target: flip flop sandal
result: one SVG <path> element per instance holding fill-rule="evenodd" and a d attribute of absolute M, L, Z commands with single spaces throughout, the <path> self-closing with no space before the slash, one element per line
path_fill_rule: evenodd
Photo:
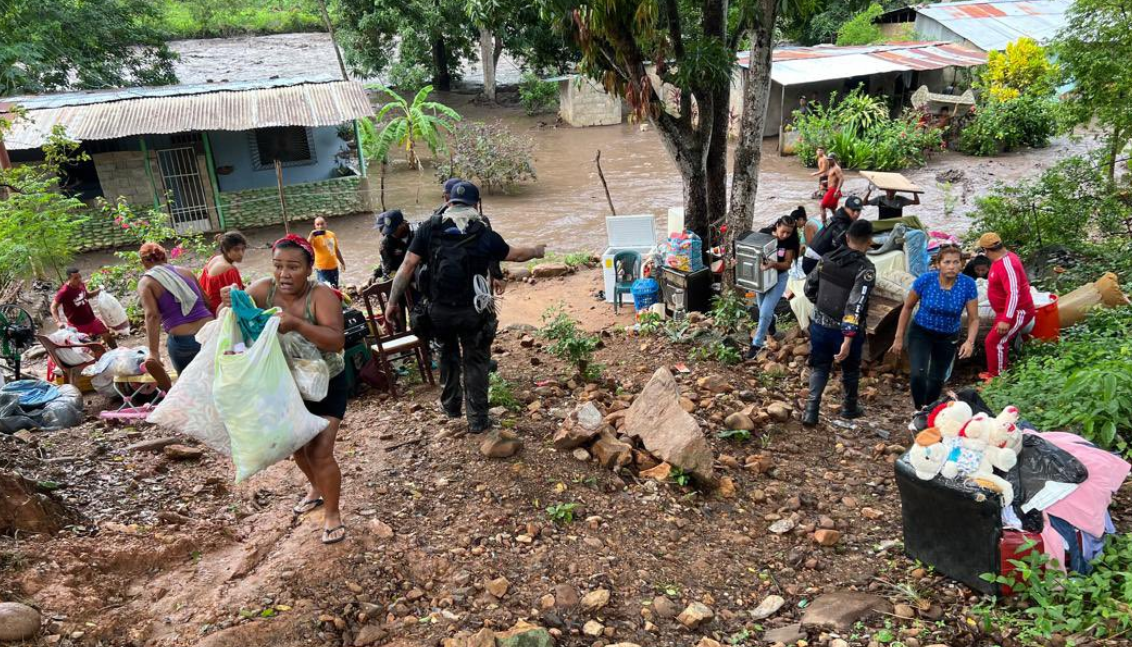
<path fill-rule="evenodd" d="M 305 499 L 295 506 L 292 510 L 295 515 L 301 515 L 312 511 L 323 505 L 324 501 L 322 497 L 313 500 Z"/>
<path fill-rule="evenodd" d="M 329 545 L 341 542 L 346 538 L 345 525 L 340 525 L 331 529 L 324 529 L 322 541 L 323 545 Z M 335 538 L 328 538 L 331 534 L 338 532 L 339 530 L 343 531 L 341 535 Z"/>

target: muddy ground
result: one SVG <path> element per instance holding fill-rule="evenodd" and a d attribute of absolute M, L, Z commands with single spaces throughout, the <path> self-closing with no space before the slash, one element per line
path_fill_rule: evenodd
<path fill-rule="evenodd" d="M 91 422 L 66 431 L 35 433 L 30 443 L 0 435 L 0 466 L 56 488 L 54 495 L 86 518 L 55 536 L 0 537 L 0 599 L 28 602 L 49 617 L 41 645 L 437 645 L 456 634 L 511 627 L 520 618 L 553 630 L 559 645 L 695 645 L 702 637 L 758 645 L 764 631 L 797 621 L 806 605 L 821 593 L 845 589 L 872 590 L 899 604 L 923 604 L 917 618 L 876 617 L 839 636 L 852 645 L 868 645 L 883 628 L 913 647 L 941 643 L 954 647 L 1004 642 L 978 633 L 965 620 L 972 592 L 922 569 L 902 555 L 900 508 L 891 461 L 904 444 L 909 406 L 904 379 L 876 366 L 863 385 L 869 416 L 848 428 L 827 423 L 807 431 L 798 422 L 803 355 L 784 354 L 785 373 L 765 373 L 762 360 L 733 367 L 689 360 L 689 346 L 607 332 L 595 359 L 606 365 L 605 380 L 595 386 L 571 383 L 569 368 L 522 337 L 528 330 L 519 324 L 501 332 L 494 354 L 521 407 L 501 418 L 525 443 L 520 454 L 505 460 L 486 459 L 478 452 L 480 437 L 463 435 L 463 423 L 450 423 L 438 412 L 436 388 L 417 384 L 398 400 L 371 393 L 352 401 L 336 451 L 344 473 L 344 518 L 350 533 L 346 543 L 321 546 L 319 512 L 293 519 L 290 509 L 304 491 L 300 472 L 288 461 L 235 486 L 229 461 L 210 453 L 186 462 L 128 446 L 167 435 L 158 429 Z M 683 362 L 693 371 L 677 378 L 713 448 L 718 473 L 734 481 L 733 495 L 616 473 L 550 447 L 559 419 L 587 398 L 608 412 L 628 405 L 655 369 Z M 725 415 L 749 405 L 760 411 L 778 400 L 794 411 L 789 421 L 764 423 L 748 441 L 717 439 Z M 716 617 L 692 632 L 658 612 L 697 601 L 710 606 Z M 598 589 L 612 593 L 608 605 L 591 613 L 570 604 L 570 598 Z M 786 599 L 785 607 L 767 620 L 753 621 L 749 612 L 772 593 Z M 1113 507 L 1114 522 L 1123 529 L 1132 519 L 1132 490 L 1126 487 Z M 511 287 L 510 296 L 522 301 L 529 291 L 586 281 L 582 276 Z M 840 530 L 841 541 L 828 549 L 815 544 L 811 533 L 820 525 Z M 732 393 L 713 393 L 695 384 L 710 374 L 723 377 Z M 572 522 L 550 520 L 547 506 L 576 503 Z M 779 518 L 795 521 L 795 529 L 780 535 L 767 530 Z M 604 627 L 596 638 L 580 632 L 590 619 Z M 835 635 L 814 632 L 810 644 L 828 644 Z"/>

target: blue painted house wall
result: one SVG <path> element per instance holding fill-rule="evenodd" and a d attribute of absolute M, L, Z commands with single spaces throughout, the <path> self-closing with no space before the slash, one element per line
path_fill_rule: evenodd
<path fill-rule="evenodd" d="M 208 134 L 216 168 L 231 166 L 233 170 L 230 174 L 217 176 L 220 192 L 227 192 L 276 186 L 276 175 L 273 167 L 257 171 L 252 152 L 252 131 L 210 131 Z M 285 166 L 283 170 L 284 184 L 289 185 L 320 181 L 336 177 L 334 171 L 336 164 L 335 155 L 347 146 L 338 136 L 337 127 L 312 128 L 314 159 L 311 163 Z"/>

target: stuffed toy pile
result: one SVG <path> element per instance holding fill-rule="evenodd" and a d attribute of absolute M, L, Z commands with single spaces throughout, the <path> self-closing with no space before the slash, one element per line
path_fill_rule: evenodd
<path fill-rule="evenodd" d="M 1005 472 L 1015 467 L 1022 445 L 1022 433 L 1016 424 L 1019 417 L 1018 409 L 1012 406 L 1005 409 L 994 419 L 983 413 L 974 414 L 970 406 L 962 401 L 952 401 L 940 405 L 929 415 L 928 426 L 916 436 L 916 441 L 908 456 L 918 478 L 929 481 L 939 475 L 945 478 L 966 480 L 1000 493 L 1005 508 L 1013 502 L 1013 489 L 1010 483 L 994 473 L 995 469 Z"/>

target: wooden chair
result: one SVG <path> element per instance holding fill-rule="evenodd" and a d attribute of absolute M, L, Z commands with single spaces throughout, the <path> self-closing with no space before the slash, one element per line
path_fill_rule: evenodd
<path fill-rule="evenodd" d="M 390 299 L 393 280 L 371 284 L 363 289 L 361 293 L 375 343 L 370 347 L 388 377 L 389 390 L 392 395 L 396 395 L 395 381 L 390 357 L 412 352 L 416 360 L 423 380 L 435 386 L 435 381 L 431 367 L 427 343 L 408 330 L 407 322 L 407 314 L 413 307 L 412 297 L 408 294 L 403 297 L 401 310 L 396 322 L 385 317 Z M 382 318 L 378 319 L 372 300 L 376 300 Z"/>
<path fill-rule="evenodd" d="M 43 347 L 55 365 L 63 373 L 63 383 L 73 385 L 83 390 L 83 386 L 89 386 L 91 380 L 82 375 L 82 370 L 88 366 L 93 365 L 106 351 L 106 347 L 101 343 L 94 342 L 83 344 L 76 344 L 60 345 L 53 342 L 46 335 L 36 335 L 36 339 Z M 87 348 L 94 356 L 94 360 L 75 365 L 71 365 L 61 360 L 58 351 L 64 348 Z M 46 378 L 51 381 L 53 375 Z"/>

